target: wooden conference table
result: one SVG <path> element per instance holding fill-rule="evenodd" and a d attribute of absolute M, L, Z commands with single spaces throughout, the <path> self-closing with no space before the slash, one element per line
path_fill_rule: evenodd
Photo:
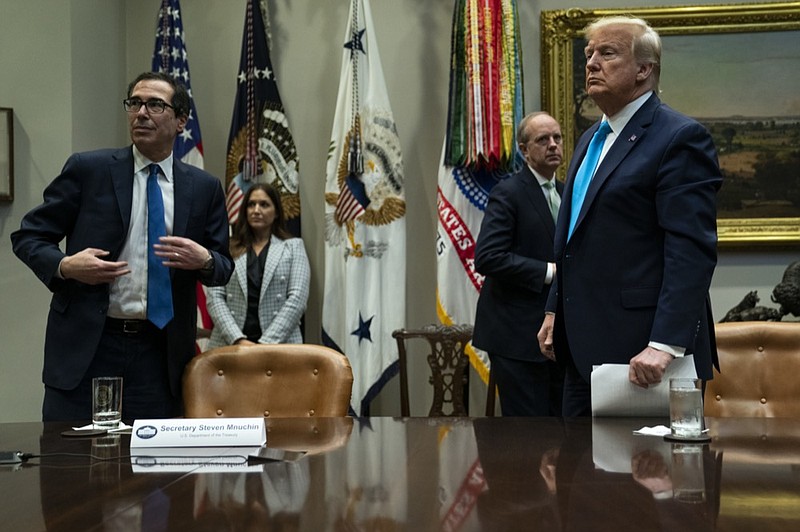
<path fill-rule="evenodd" d="M 797 530 L 800 525 L 800 419 L 706 419 L 713 442 L 700 446 L 672 445 L 659 437 L 633 435 L 633 429 L 665 423 L 664 419 L 430 418 L 269 419 L 268 446 L 279 460 L 266 463 L 247 463 L 240 448 L 217 448 L 202 458 L 182 456 L 130 457 L 129 435 L 76 440 L 60 437 L 67 424 L 17 423 L 0 424 L 0 449 L 45 455 L 18 465 L 0 465 L 0 530 L 309 530 L 417 530 L 639 530 Z"/>

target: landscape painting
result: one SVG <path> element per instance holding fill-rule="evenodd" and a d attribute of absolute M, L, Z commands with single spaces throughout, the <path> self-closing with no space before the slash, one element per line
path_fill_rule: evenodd
<path fill-rule="evenodd" d="M 800 69 L 800 4 L 777 7 L 773 5 L 707 6 L 645 9 L 628 13 L 645 18 L 662 36 L 663 47 L 660 97 L 665 103 L 703 123 L 711 133 L 718 151 L 724 182 L 718 197 L 718 225 L 721 244 L 737 245 L 768 244 L 800 245 Z M 554 11 L 542 16 L 542 25 L 551 24 L 552 35 L 565 34 L 563 41 L 549 36 L 551 46 L 543 48 L 543 73 L 553 78 L 543 83 L 543 108 L 555 114 L 565 131 L 573 131 L 564 148 L 570 156 L 576 140 L 602 114 L 586 95 L 584 87 L 585 69 L 583 26 L 600 16 L 624 12 L 569 10 L 553 18 Z M 569 21 L 570 31 L 564 32 L 564 20 Z M 567 98 L 557 96 L 561 87 Z"/>

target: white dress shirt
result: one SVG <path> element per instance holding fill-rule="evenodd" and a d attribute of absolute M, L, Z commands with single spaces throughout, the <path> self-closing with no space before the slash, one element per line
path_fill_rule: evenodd
<path fill-rule="evenodd" d="M 131 273 L 118 278 L 110 284 L 109 317 L 129 319 L 146 319 L 147 297 L 148 246 L 147 223 L 147 182 L 150 172 L 149 167 L 153 162 L 146 158 L 134 145 L 133 150 L 134 167 L 132 204 L 129 230 L 118 260 L 127 262 Z M 171 235 L 173 231 L 174 206 L 173 155 L 171 152 L 167 158 L 157 163 L 161 170 L 157 181 L 162 193 L 167 234 Z"/>

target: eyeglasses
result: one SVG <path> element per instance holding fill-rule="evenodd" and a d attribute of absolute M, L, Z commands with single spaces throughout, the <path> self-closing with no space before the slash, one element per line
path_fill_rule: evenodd
<path fill-rule="evenodd" d="M 123 105 L 126 112 L 133 113 L 138 113 L 143 105 L 144 105 L 149 113 L 154 114 L 160 114 L 164 112 L 166 108 L 176 109 L 173 106 L 159 99 L 155 99 L 144 101 L 138 98 L 130 98 L 123 101 Z"/>

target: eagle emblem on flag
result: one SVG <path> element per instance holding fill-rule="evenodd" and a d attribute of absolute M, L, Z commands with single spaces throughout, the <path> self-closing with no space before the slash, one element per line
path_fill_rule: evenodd
<path fill-rule="evenodd" d="M 383 113 L 379 110 L 367 109 L 349 132 L 344 144 L 348 146 L 355 145 L 359 137 L 363 147 L 343 150 L 338 165 L 337 178 L 339 193 L 326 193 L 326 203 L 337 207 L 328 221 L 328 233 L 335 233 L 337 228 L 346 228 L 356 220 L 367 225 L 385 225 L 405 215 L 405 201 L 402 196 L 403 186 L 403 167 L 398 134 L 390 112 Z M 362 170 L 360 174 L 352 170 L 350 163 L 354 156 L 362 158 Z"/>

